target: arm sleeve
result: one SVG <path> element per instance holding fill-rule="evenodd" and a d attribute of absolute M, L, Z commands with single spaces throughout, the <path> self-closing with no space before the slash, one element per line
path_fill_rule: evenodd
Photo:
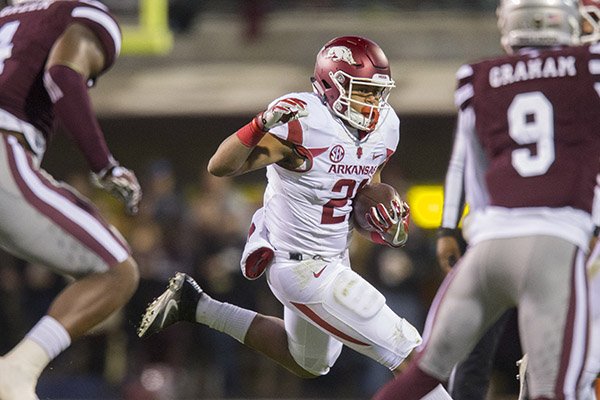
<path fill-rule="evenodd" d="M 464 136 L 461 132 L 461 126 L 460 122 L 461 116 L 461 112 L 459 112 L 459 122 L 455 134 L 455 138 L 451 156 L 445 179 L 444 192 L 444 201 L 441 228 L 457 229 L 464 206 L 464 179 L 466 148 L 466 142 Z"/>
<path fill-rule="evenodd" d="M 84 77 L 69 67 L 62 65 L 54 65 L 44 73 L 44 84 L 54 106 L 55 114 L 72 136 L 78 147 L 83 154 L 93 172 L 98 172 L 116 163 L 109 151 L 102 132 L 92 107 Z"/>

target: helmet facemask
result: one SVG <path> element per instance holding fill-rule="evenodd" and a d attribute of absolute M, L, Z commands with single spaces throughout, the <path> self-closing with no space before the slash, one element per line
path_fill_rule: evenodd
<path fill-rule="evenodd" d="M 391 89 L 395 86 L 394 82 L 388 75 L 378 74 L 374 74 L 372 78 L 362 78 L 354 77 L 340 70 L 334 72 L 329 72 L 329 76 L 339 92 L 339 96 L 332 104 L 332 111 L 351 126 L 359 130 L 370 132 L 374 130 L 379 120 L 381 112 L 390 108 L 390 106 L 387 102 Z M 371 93 L 375 101 L 371 102 L 363 101 L 353 98 L 352 93 L 359 88 L 363 88 L 359 91 L 367 91 Z"/>
<path fill-rule="evenodd" d="M 582 1 L 582 4 L 580 8 L 580 11 L 584 20 L 584 25 L 587 29 L 584 28 L 582 31 L 581 40 L 582 43 L 595 43 L 600 41 L 600 2 L 591 1 Z"/>

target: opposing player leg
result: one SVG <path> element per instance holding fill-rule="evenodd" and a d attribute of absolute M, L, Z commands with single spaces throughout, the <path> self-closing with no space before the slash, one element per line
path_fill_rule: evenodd
<path fill-rule="evenodd" d="M 498 344 L 504 332 L 508 320 L 514 315 L 516 315 L 516 311 L 512 309 L 504 314 L 497 322 L 492 325 L 470 353 L 465 360 L 460 363 L 454 368 L 448 384 L 448 391 L 455 400 L 484 399 L 487 394 L 493 370 L 494 362 L 494 356 L 497 350 Z"/>
<path fill-rule="evenodd" d="M 549 237 L 521 238 L 520 245 L 514 249 L 529 255 L 530 262 L 527 269 L 526 280 L 519 290 L 519 330 L 523 349 L 527 356 L 525 384 L 527 390 L 526 395 L 529 399 L 548 398 L 582 398 L 582 374 L 586 359 L 588 327 L 588 301 L 584 253 L 573 244 L 561 239 Z M 515 264 L 513 268 L 515 273 L 523 269 Z"/>
<path fill-rule="evenodd" d="M 503 251 L 491 248 L 489 242 L 483 242 L 471 247 L 448 275 L 438 290 L 430 308 L 424 333 L 425 343 L 411 362 L 407 370 L 383 387 L 373 399 L 382 400 L 402 399 L 407 400 L 434 399 L 447 399 L 451 397 L 440 388 L 449 378 L 454 365 L 465 358 L 487 330 L 513 304 L 501 293 L 506 284 L 497 282 L 487 274 L 491 271 L 497 271 L 501 266 L 497 264 Z"/>
<path fill-rule="evenodd" d="M 119 234 L 101 218 L 95 207 L 66 185 L 60 184 L 44 173 L 21 147 L 5 139 L 0 142 L 0 161 L 4 166 L 0 174 L 0 231 L 0 244 L 11 253 L 26 260 L 47 266 L 60 273 L 71 276 L 76 279 L 60 293 L 49 308 L 48 312 L 13 350 L 0 359 L 0 398 L 4 400 L 23 400 L 36 399 L 35 392 L 38 377 L 47 364 L 78 338 L 126 303 L 136 289 L 138 280 L 137 266 L 129 254 L 128 246 Z"/>

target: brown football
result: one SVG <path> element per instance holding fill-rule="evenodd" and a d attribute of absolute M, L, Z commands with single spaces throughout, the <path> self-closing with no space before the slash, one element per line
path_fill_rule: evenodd
<path fill-rule="evenodd" d="M 382 183 L 373 183 L 364 186 L 356 195 L 353 202 L 353 215 L 354 223 L 365 230 L 370 231 L 374 230 L 368 223 L 365 217 L 370 208 L 381 202 L 389 208 L 392 199 L 399 198 L 399 196 L 395 188 L 388 184 Z"/>

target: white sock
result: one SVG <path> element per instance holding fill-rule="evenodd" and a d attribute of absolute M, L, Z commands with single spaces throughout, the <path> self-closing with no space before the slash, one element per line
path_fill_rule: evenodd
<path fill-rule="evenodd" d="M 243 343 L 247 332 L 251 323 L 257 314 L 256 312 L 239 307 L 228 303 L 224 303 L 213 299 L 204 292 L 198 303 L 196 311 L 196 321 L 206 325 L 218 331 L 225 333 Z"/>
<path fill-rule="evenodd" d="M 6 355 L 6 359 L 14 361 L 28 368 L 37 376 L 39 376 L 48 363 L 70 345 L 71 339 L 68 333 L 60 323 L 50 316 L 44 316 L 29 332 L 21 342 Z"/>

